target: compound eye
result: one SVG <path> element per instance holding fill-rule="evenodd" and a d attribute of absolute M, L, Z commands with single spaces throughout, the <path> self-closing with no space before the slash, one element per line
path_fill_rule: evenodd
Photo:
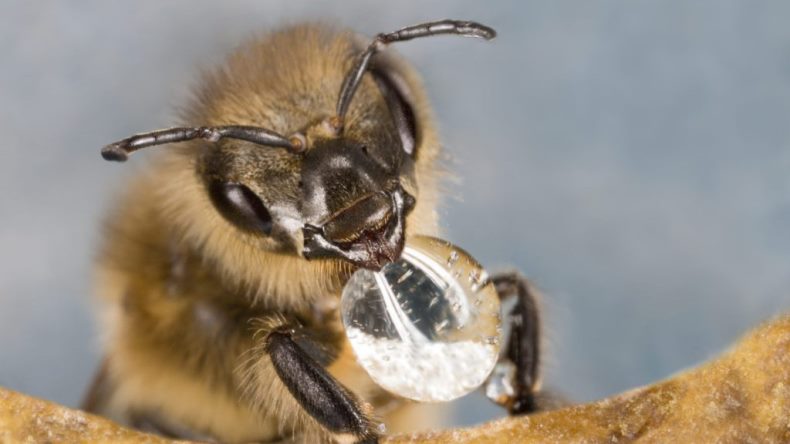
<path fill-rule="evenodd" d="M 227 220 L 244 231 L 269 235 L 272 230 L 272 217 L 259 197 L 245 185 L 215 181 L 209 184 L 208 189 L 210 199 L 221 215 Z"/>
<path fill-rule="evenodd" d="M 415 149 L 419 142 L 418 137 L 418 130 L 415 113 L 411 102 L 406 83 L 393 71 L 375 67 L 370 70 L 386 102 L 400 137 L 403 149 L 410 157 L 416 157 Z"/>

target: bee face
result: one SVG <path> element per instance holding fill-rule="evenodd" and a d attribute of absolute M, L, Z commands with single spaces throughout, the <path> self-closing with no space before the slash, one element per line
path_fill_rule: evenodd
<path fill-rule="evenodd" d="M 225 141 L 208 147 L 199 160 L 198 171 L 204 182 L 208 196 L 217 211 L 238 230 L 267 239 L 278 249 L 300 255 L 308 259 L 323 258 L 339 258 L 359 266 L 377 269 L 400 256 L 405 240 L 405 217 L 415 207 L 418 191 L 415 167 L 420 139 L 410 90 L 392 62 L 383 58 L 371 72 L 373 80 L 361 85 L 341 135 L 332 125 L 333 109 L 329 107 L 305 114 L 303 109 L 293 113 L 283 132 L 296 135 L 304 146 L 298 151 L 266 149 L 246 141 Z M 324 91 L 298 91 L 298 97 L 283 98 L 283 103 L 321 103 Z"/>

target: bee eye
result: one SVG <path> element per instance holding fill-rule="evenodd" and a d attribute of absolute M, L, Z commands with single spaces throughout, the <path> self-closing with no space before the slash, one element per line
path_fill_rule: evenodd
<path fill-rule="evenodd" d="M 211 201 L 224 218 L 239 228 L 245 231 L 258 233 L 271 234 L 272 228 L 272 219 L 270 214 L 259 197 L 245 185 L 215 181 L 209 184 L 208 190 Z"/>
<path fill-rule="evenodd" d="M 413 157 L 416 155 L 415 150 L 418 143 L 418 130 L 414 110 L 411 104 L 410 97 L 406 83 L 395 72 L 378 67 L 374 67 L 371 71 L 376 82 L 387 104 L 400 137 L 403 149 L 407 154 Z"/>

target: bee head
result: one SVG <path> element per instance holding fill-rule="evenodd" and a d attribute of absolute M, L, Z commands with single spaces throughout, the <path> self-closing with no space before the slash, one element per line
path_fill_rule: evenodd
<path fill-rule="evenodd" d="M 244 140 L 224 140 L 206 148 L 197 165 L 212 204 L 227 221 L 246 233 L 267 238 L 269 243 L 278 249 L 295 252 L 307 259 L 340 259 L 361 267 L 376 269 L 399 258 L 405 242 L 406 217 L 415 207 L 419 191 L 415 165 L 422 139 L 410 88 L 391 60 L 381 60 L 371 72 L 371 80 L 360 86 L 357 100 L 347 115 L 342 129 L 337 126 L 337 116 L 330 107 L 324 114 L 293 113 L 293 107 L 284 112 L 291 116 L 288 140 L 293 144 L 285 149 L 268 149 Z M 309 101 L 315 104 L 321 102 L 321 93 L 316 91 Z"/>
<path fill-rule="evenodd" d="M 361 267 L 376 269 L 399 258 L 405 244 L 407 216 L 417 207 L 420 163 L 430 162 L 431 154 L 421 152 L 425 142 L 424 116 L 413 77 L 403 64 L 390 57 L 373 56 L 389 43 L 437 34 L 456 34 L 492 38 L 494 31 L 476 23 L 445 20 L 406 28 L 387 34 L 380 34 L 367 47 L 351 44 L 345 55 L 310 57 L 310 51 L 321 51 L 320 45 L 303 45 L 311 49 L 299 54 L 289 53 L 290 64 L 275 65 L 257 77 L 270 80 L 277 85 L 258 85 L 228 77 L 228 70 L 213 78 L 209 90 L 223 90 L 225 95 L 204 94 L 203 100 L 209 103 L 194 120 L 217 124 L 210 126 L 176 128 L 133 136 L 105 147 L 102 153 L 107 160 L 124 160 L 129 153 L 143 147 L 198 139 L 197 173 L 216 212 L 237 231 L 268 249 L 301 256 L 307 259 L 337 259 Z M 266 104 L 262 108 L 243 117 L 230 104 L 257 102 Z M 249 62 L 242 62 L 236 71 L 250 71 Z M 264 100 L 261 90 L 268 91 Z M 228 84 L 239 86 L 234 91 Z"/>

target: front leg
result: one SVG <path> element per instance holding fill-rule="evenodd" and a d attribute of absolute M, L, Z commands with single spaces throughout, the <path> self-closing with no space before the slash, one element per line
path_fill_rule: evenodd
<path fill-rule="evenodd" d="M 354 394 L 344 387 L 312 356 L 300 344 L 306 341 L 305 335 L 299 334 L 299 326 L 284 324 L 268 331 L 264 339 L 263 350 L 268 356 L 279 379 L 304 412 L 310 416 L 338 442 L 378 443 L 378 436 L 373 423 L 364 410 L 363 405 Z M 314 343 L 305 345 L 312 351 L 320 350 L 320 345 Z"/>
<path fill-rule="evenodd" d="M 527 414 L 538 410 L 536 395 L 539 383 L 540 345 L 541 338 L 540 315 L 537 301 L 536 292 L 527 279 L 516 272 L 510 272 L 496 275 L 491 277 L 501 301 L 515 296 L 515 305 L 505 318 L 505 322 L 510 325 L 510 332 L 506 342 L 504 362 L 497 364 L 513 370 L 513 375 L 500 375 L 509 379 L 508 383 L 513 390 L 503 398 L 494 400 L 506 407 L 511 415 Z"/>

